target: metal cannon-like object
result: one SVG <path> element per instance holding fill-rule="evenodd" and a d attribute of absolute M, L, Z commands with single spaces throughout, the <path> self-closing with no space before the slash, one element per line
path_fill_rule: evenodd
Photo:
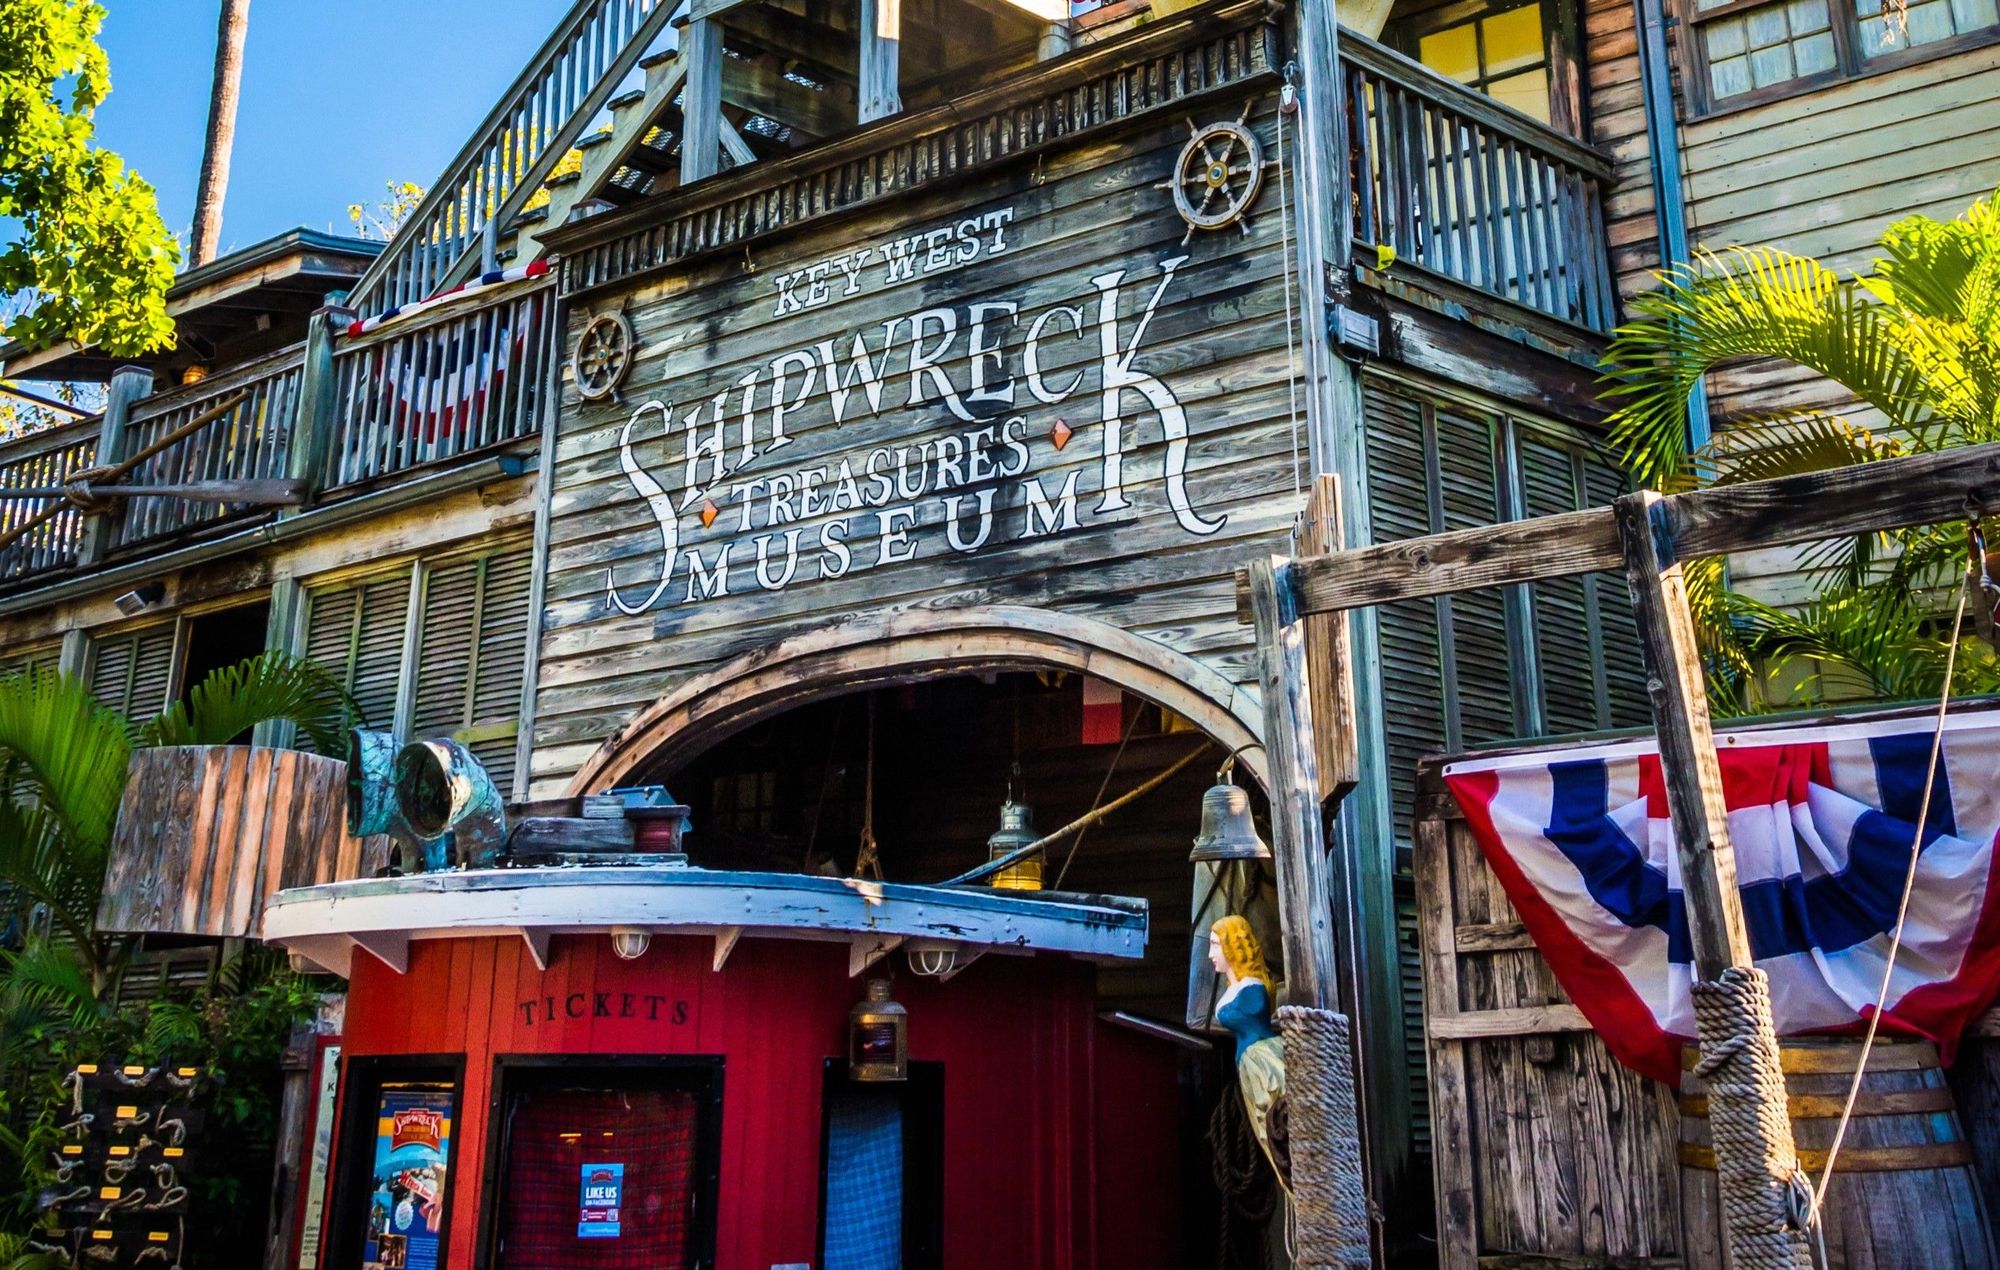
<path fill-rule="evenodd" d="M 349 737 L 346 811 L 350 831 L 358 835 L 386 834 L 398 844 L 398 871 L 408 873 L 439 871 L 453 866 L 485 868 L 496 866 L 507 836 L 503 797 L 476 757 L 461 744 L 444 738 L 402 743 L 389 732 L 355 728 Z"/>

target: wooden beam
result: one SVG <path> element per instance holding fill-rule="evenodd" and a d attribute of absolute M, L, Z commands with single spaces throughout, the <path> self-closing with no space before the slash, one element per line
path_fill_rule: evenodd
<path fill-rule="evenodd" d="M 772 54 L 802 66 L 813 78 L 854 83 L 858 78 L 858 44 L 852 31 L 844 33 L 824 27 L 816 27 L 803 17 L 793 17 L 763 6 L 732 11 L 723 19 L 726 43 L 730 48 Z"/>
<path fill-rule="evenodd" d="M 1656 499 L 1651 518 L 1679 559 L 1753 550 L 1963 519 L 1971 512 L 2000 513 L 2000 444 L 1987 444 L 1751 483 L 1715 487 Z M 1620 568 L 1625 558 L 1611 508 L 1595 508 L 1503 524 L 1453 531 L 1294 561 L 1301 611 L 1313 613 Z"/>
<path fill-rule="evenodd" d="M 859 0 L 861 19 L 859 55 L 858 122 L 866 123 L 901 112 L 900 83 L 901 0 Z"/>
<path fill-rule="evenodd" d="M 1306 657 L 1312 680 L 1315 749 L 1319 771 L 1319 792 L 1322 800 L 1344 797 L 1359 782 L 1358 733 L 1348 614 L 1343 612 L 1312 615 L 1303 619 Z M 1301 552 L 1323 556 L 1338 551 L 1343 541 L 1339 477 L 1327 472 L 1317 477 L 1301 518 L 1298 537 Z"/>
<path fill-rule="evenodd" d="M 372 955 L 399 975 L 407 973 L 410 938 L 405 932 L 374 931 L 348 935 L 356 946 Z"/>
<path fill-rule="evenodd" d="M 715 932 L 712 962 L 712 970 L 718 973 L 722 971 L 741 936 L 743 928 L 739 926 L 731 926 Z"/>
<path fill-rule="evenodd" d="M 552 933 L 548 929 L 530 928 L 521 928 L 519 932 L 522 938 L 529 956 L 538 970 L 547 971 L 549 964 Z"/>
<path fill-rule="evenodd" d="M 681 33 L 680 57 L 687 67 L 687 78 L 682 97 L 681 184 L 685 186 L 715 174 L 720 166 L 720 110 L 723 93 L 723 52 L 720 26 L 711 18 L 698 17 L 688 22 Z"/>
<path fill-rule="evenodd" d="M 786 78 L 781 71 L 740 58 L 722 58 L 720 100 L 774 120 L 813 137 L 828 137 L 849 129 L 855 124 L 844 101 L 833 92 L 814 90 Z M 684 165 L 687 145 L 695 139 L 696 125 L 688 99 L 682 100 L 686 130 L 683 141 Z M 692 70 L 687 93 L 695 92 Z M 719 141 L 719 134 L 711 122 L 711 135 Z"/>
<path fill-rule="evenodd" d="M 743 165 L 757 162 L 757 156 L 732 123 L 725 117 L 718 117 L 719 137 L 722 146 L 736 165 Z"/>
<path fill-rule="evenodd" d="M 1270 803 L 1288 1003 L 1338 1010 L 1330 892 L 1315 745 L 1311 678 L 1306 656 L 1304 629 L 1291 593 L 1288 562 L 1261 559 L 1250 566 L 1250 589 L 1257 630 L 1257 663 L 1264 708 Z"/>
<path fill-rule="evenodd" d="M 1725 968 L 1753 966 L 1742 905 L 1700 659 L 1682 571 L 1664 515 L 1664 495 L 1643 491 L 1618 498 L 1614 506 L 1625 547 L 1626 567 L 1644 660 L 1692 945 L 1695 979 L 1714 980 Z"/>

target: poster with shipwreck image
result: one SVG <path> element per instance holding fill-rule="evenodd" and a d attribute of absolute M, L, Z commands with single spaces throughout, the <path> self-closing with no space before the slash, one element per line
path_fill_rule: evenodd
<path fill-rule="evenodd" d="M 447 1194 L 447 1175 L 455 1097 L 449 1086 L 413 1084 L 386 1086 L 379 1095 L 371 1195 L 363 1257 L 364 1270 L 438 1270 Z"/>
<path fill-rule="evenodd" d="M 1235 621 L 1233 572 L 1259 551 L 1280 551 L 1295 514 L 1308 437 L 1291 374 L 1300 344 L 1287 323 L 1287 223 L 1272 179 L 1242 223 L 1193 233 L 1164 188 L 1190 138 L 1190 118 L 1158 116 L 1125 135 L 910 196 L 580 296 L 571 308 L 571 345 L 591 320 L 620 313 L 631 330 L 629 367 L 614 399 L 567 396 L 556 440 L 535 758 L 537 781 L 555 782 L 630 710 L 671 691 L 679 674 L 801 633 L 894 610 L 1027 606 L 1113 623 L 1205 659 L 1236 682 L 1251 677 L 1247 637 Z M 1274 97 L 1259 98 L 1245 125 L 1274 152 Z M 1238 120 L 1246 98 L 1214 102 L 1215 117 Z"/>

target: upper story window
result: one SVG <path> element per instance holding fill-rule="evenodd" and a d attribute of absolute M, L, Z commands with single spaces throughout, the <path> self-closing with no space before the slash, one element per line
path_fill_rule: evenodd
<path fill-rule="evenodd" d="M 1885 0 L 1693 0 L 1690 22 L 1698 109 L 1713 110 L 1763 101 L 2000 37 L 2000 13 L 1995 0 L 1910 0 L 1906 24 L 1897 20 L 1892 7 L 1885 17 Z"/>
<path fill-rule="evenodd" d="M 1382 33 L 1383 42 L 1433 71 L 1564 133 L 1582 135 L 1575 13 L 1565 8 L 1562 0 L 1398 0 Z"/>
<path fill-rule="evenodd" d="M 1419 24 L 1415 41 L 1419 60 L 1428 67 L 1545 123 L 1550 122 L 1549 61 L 1541 5 L 1533 3 L 1507 9 L 1483 11 L 1425 32 Z"/>

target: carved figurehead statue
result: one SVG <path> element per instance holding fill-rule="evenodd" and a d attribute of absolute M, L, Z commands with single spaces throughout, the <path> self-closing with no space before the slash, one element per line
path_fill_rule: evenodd
<path fill-rule="evenodd" d="M 1273 998 L 1270 978 L 1258 940 L 1246 918 L 1231 913 L 1212 923 L 1209 940 L 1210 963 L 1227 982 L 1217 1003 L 1214 1018 L 1234 1035 L 1238 1084 L 1250 1124 L 1280 1182 L 1289 1193 L 1289 1156 L 1285 1106 L 1286 1075 L 1281 1041 L 1272 1020 Z"/>

